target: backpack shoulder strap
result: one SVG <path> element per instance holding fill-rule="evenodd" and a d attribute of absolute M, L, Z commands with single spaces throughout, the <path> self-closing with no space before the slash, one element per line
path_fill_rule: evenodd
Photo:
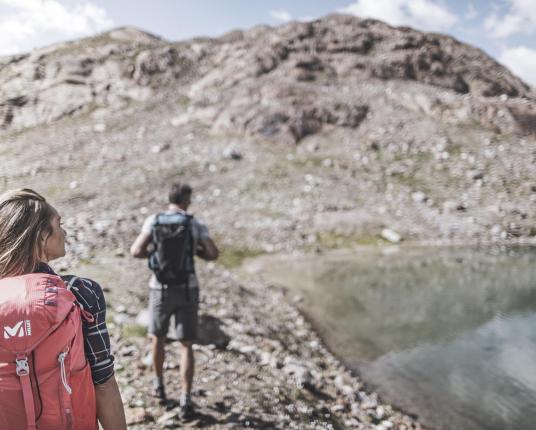
<path fill-rule="evenodd" d="M 194 218 L 194 216 L 189 214 L 184 214 L 186 220 L 185 225 L 189 227 L 191 225 Z"/>
<path fill-rule="evenodd" d="M 23 354 L 18 354 L 16 357 L 16 373 L 20 380 L 21 387 L 23 396 L 23 400 L 28 430 L 36 430 L 36 420 L 34 399 L 30 377 L 30 368 L 27 355 Z"/>
<path fill-rule="evenodd" d="M 160 218 L 162 214 L 163 213 L 156 213 L 155 216 L 154 221 L 151 227 L 151 237 L 153 242 L 156 243 L 158 242 L 158 235 L 157 231 L 159 226 L 160 226 Z"/>
<path fill-rule="evenodd" d="M 74 289 L 76 292 L 77 288 L 74 285 L 80 278 L 76 276 L 73 276 L 66 285 L 68 290 L 70 291 Z"/>

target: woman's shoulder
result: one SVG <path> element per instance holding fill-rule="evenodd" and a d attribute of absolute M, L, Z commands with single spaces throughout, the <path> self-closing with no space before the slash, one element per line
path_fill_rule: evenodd
<path fill-rule="evenodd" d="M 86 309 L 90 310 L 94 308 L 101 310 L 105 307 L 104 295 L 100 284 L 91 279 L 74 275 L 62 275 L 61 277 L 68 286 L 77 299 Z"/>

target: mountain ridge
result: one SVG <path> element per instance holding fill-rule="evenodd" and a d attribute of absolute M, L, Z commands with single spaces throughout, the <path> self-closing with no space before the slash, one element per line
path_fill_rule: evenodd
<path fill-rule="evenodd" d="M 335 92 L 338 86 L 351 85 L 356 79 L 374 84 L 396 80 L 418 83 L 476 97 L 483 97 L 493 104 L 497 104 L 496 97 L 509 97 L 504 102 L 513 117 L 509 129 L 516 128 L 516 111 L 523 111 L 523 104 L 535 102 L 530 87 L 480 50 L 464 44 L 449 36 L 421 32 L 405 27 L 393 27 L 376 20 L 364 20 L 346 15 L 329 15 L 324 18 L 310 22 L 294 22 L 275 28 L 259 26 L 246 30 L 236 30 L 217 38 L 199 38 L 177 42 L 167 42 L 159 37 L 133 27 L 122 27 L 77 41 L 61 43 L 26 54 L 5 58 L 0 61 L 0 124 L 3 129 L 22 129 L 48 122 L 89 109 L 94 105 L 113 109 L 129 100 L 143 100 L 172 86 L 185 91 L 195 101 L 197 91 L 220 92 L 239 87 L 238 80 L 254 79 L 258 82 L 282 72 L 270 85 L 281 84 L 283 93 L 308 83 L 312 89 L 328 82 Z M 345 117 L 359 115 L 352 106 L 342 107 L 345 113 L 330 112 L 299 113 L 315 130 L 325 123 L 350 123 L 356 126 L 359 121 Z M 285 139 L 298 141 L 309 132 L 295 129 L 290 120 L 279 124 Z M 251 128 L 244 124 L 237 125 L 255 134 L 265 126 L 261 123 Z M 257 116 L 269 115 L 268 122 L 273 120 L 274 112 L 256 112 Z M 192 88 L 185 88 L 184 75 L 189 75 Z M 197 104 L 202 105 L 207 102 L 201 97 Z M 244 112 L 237 112 L 232 117 L 240 117 Z M 297 100 L 291 99 L 289 103 L 301 103 Z"/>

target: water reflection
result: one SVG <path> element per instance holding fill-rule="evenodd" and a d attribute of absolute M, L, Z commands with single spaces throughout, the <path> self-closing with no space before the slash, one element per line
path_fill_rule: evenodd
<path fill-rule="evenodd" d="M 263 271 L 270 280 L 301 291 L 305 298 L 303 306 L 323 334 L 331 348 L 362 373 L 363 377 L 388 399 L 417 414 L 430 426 L 445 429 L 481 430 L 486 429 L 534 429 L 536 420 L 536 277 L 536 251 L 528 247 L 500 251 L 469 249 L 402 248 L 401 252 L 385 255 L 378 250 L 349 255 L 340 254 L 304 259 L 289 259 L 265 264 Z"/>
<path fill-rule="evenodd" d="M 373 362 L 362 367 L 363 376 L 372 381 L 388 397 L 394 399 L 404 408 L 414 409 L 416 404 L 421 408 L 420 413 L 430 423 L 439 428 L 482 429 L 533 429 L 536 418 L 536 340 L 534 334 L 536 323 L 536 313 L 506 317 L 499 317 L 446 343 L 426 344 L 407 351 L 388 353 Z M 399 395 L 408 391 L 412 393 L 409 398 Z"/>

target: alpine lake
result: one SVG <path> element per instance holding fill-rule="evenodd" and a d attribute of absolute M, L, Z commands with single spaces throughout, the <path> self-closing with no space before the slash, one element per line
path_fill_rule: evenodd
<path fill-rule="evenodd" d="M 533 430 L 536 426 L 536 247 L 474 248 L 470 247 L 394 246 L 390 247 L 365 247 L 350 251 L 334 251 L 311 256 L 277 256 L 259 257 L 245 263 L 244 270 L 259 274 L 267 282 L 287 288 L 292 295 L 299 296 L 299 306 L 322 336 L 328 347 L 348 366 L 359 374 L 368 386 L 379 393 L 382 398 L 408 413 L 415 415 L 428 428 L 439 430 Z"/>

